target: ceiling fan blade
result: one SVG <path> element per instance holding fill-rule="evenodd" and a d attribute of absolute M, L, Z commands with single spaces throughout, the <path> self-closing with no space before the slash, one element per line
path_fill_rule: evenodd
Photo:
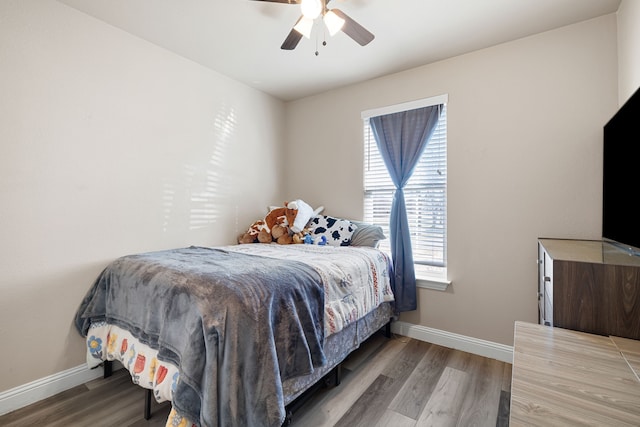
<path fill-rule="evenodd" d="M 274 3 L 295 4 L 301 4 L 302 0 L 251 0 L 254 1 L 273 2 Z M 325 6 L 326 5 L 332 0 L 326 0 L 325 2 Z"/>
<path fill-rule="evenodd" d="M 300 4 L 301 2 L 301 0 L 253 0 L 251 1 L 256 1 L 271 2 L 275 3 L 294 4 Z"/>
<path fill-rule="evenodd" d="M 294 28 L 292 28 L 288 35 L 282 44 L 280 49 L 287 50 L 291 50 L 295 49 L 301 39 L 304 36 Z M 294 27 L 305 17 L 301 16 L 294 25 Z"/>
<path fill-rule="evenodd" d="M 285 40 L 281 46 L 281 49 L 286 50 L 294 50 L 298 44 L 302 37 L 302 34 L 293 29 L 292 29 Z"/>
<path fill-rule="evenodd" d="M 374 38 L 374 35 L 343 12 L 340 10 L 335 8 L 330 10 L 332 11 L 341 18 L 345 20 L 344 26 L 341 30 L 355 41 L 362 46 L 364 46 L 371 42 Z"/>
<path fill-rule="evenodd" d="M 299 4 L 303 1 L 301 0 L 251 0 L 254 1 L 272 2 L 275 3 L 294 4 Z M 325 5 L 329 3 L 332 0 L 326 0 L 325 3 Z"/>

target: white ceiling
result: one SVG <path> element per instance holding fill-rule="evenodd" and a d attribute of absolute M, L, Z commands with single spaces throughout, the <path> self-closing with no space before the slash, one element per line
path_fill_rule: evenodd
<path fill-rule="evenodd" d="M 327 46 L 322 47 L 322 23 L 317 21 L 312 39 L 302 39 L 294 51 L 284 51 L 279 48 L 300 14 L 300 6 L 249 0 L 57 0 L 78 10 L 255 88 L 287 101 L 437 61 L 490 46 L 611 13 L 617 10 L 620 0 L 332 0 L 327 7 L 340 9 L 375 35 L 375 39 L 363 48 L 343 33 L 327 39 Z"/>

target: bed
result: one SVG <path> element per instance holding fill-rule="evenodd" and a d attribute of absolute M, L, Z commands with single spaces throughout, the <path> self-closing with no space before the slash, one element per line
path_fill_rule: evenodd
<path fill-rule="evenodd" d="M 119 361 L 130 372 L 133 382 L 152 391 L 156 401 L 171 401 L 172 408 L 166 425 L 227 426 L 281 426 L 287 419 L 287 407 L 335 368 L 366 339 L 389 322 L 394 314 L 389 256 L 374 247 L 259 244 L 213 247 L 189 247 L 124 256 L 110 263 L 99 276 L 83 300 L 76 314 L 75 326 L 87 342 L 87 363 L 90 368 L 107 361 Z"/>

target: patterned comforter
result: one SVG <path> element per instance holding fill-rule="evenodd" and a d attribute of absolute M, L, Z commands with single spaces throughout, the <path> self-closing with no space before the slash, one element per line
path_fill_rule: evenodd
<path fill-rule="evenodd" d="M 306 264 L 315 269 L 322 279 L 325 295 L 325 315 L 324 320 L 326 336 L 340 331 L 349 324 L 361 318 L 382 303 L 394 300 L 389 277 L 389 259 L 385 253 L 373 248 L 365 247 L 343 247 L 308 245 L 252 244 L 254 245 L 238 245 L 225 247 L 231 251 L 281 259 L 295 260 Z"/>

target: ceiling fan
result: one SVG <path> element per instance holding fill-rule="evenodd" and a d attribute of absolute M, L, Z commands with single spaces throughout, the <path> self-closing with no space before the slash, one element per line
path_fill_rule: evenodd
<path fill-rule="evenodd" d="M 310 38 L 312 29 L 315 19 L 321 16 L 331 36 L 341 31 L 347 35 L 363 47 L 374 39 L 374 35 L 339 9 L 328 9 L 327 4 L 332 0 L 255 0 L 275 3 L 296 4 L 300 4 L 302 14 L 293 27 L 281 46 L 282 50 L 291 50 L 295 49 L 302 37 Z"/>

